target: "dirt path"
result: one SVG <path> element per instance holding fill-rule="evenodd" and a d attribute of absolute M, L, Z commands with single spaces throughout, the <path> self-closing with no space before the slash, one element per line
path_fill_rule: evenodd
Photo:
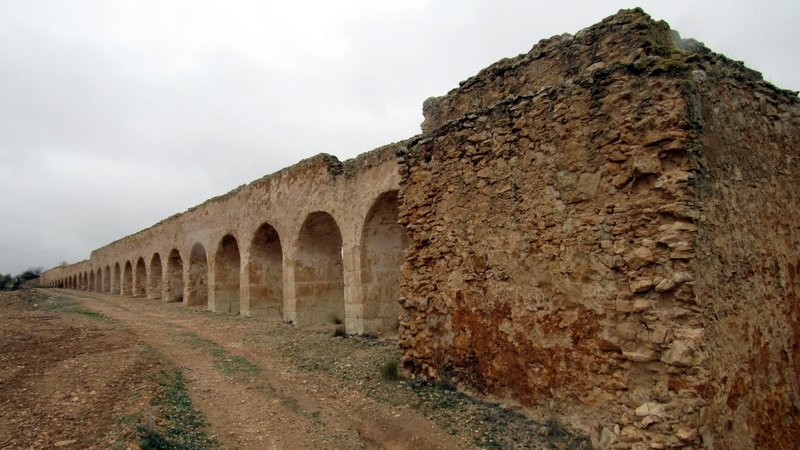
<path fill-rule="evenodd" d="M 448 386 L 406 381 L 392 376 L 400 355 L 394 342 L 360 337 L 337 337 L 332 329 L 299 328 L 277 321 L 254 320 L 140 298 L 52 289 L 29 293 L 24 307 L 0 300 L 0 333 L 3 339 L 0 403 L 0 431 L 12 438 L 0 442 L 0 448 L 52 448 L 56 442 L 67 448 L 136 448 L 143 422 L 163 420 L 163 407 L 150 405 L 163 389 L 163 373 L 181 373 L 193 407 L 204 415 L 209 425 L 203 431 L 224 448 L 284 449 L 315 448 L 341 449 L 588 448 L 588 440 L 570 434 L 555 423 L 541 424 L 529 420 L 516 407 L 493 405 L 457 392 Z M 126 417 L 136 417 L 135 424 L 118 425 Z"/>
<path fill-rule="evenodd" d="M 389 449 L 434 448 L 468 448 L 473 444 L 462 436 L 453 436 L 409 407 L 393 407 L 369 397 L 361 390 L 325 373 L 297 370 L 290 359 L 266 340 L 254 341 L 248 338 L 258 335 L 274 335 L 276 331 L 297 331 L 282 323 L 250 320 L 238 317 L 211 314 L 201 310 L 139 298 L 135 299 L 92 293 L 61 293 L 80 299 L 84 306 L 123 323 L 142 340 L 181 367 L 186 375 L 188 389 L 199 409 L 205 413 L 211 425 L 211 433 L 225 448 L 385 448 Z M 331 333 L 321 330 L 307 330 L 328 337 Z"/>

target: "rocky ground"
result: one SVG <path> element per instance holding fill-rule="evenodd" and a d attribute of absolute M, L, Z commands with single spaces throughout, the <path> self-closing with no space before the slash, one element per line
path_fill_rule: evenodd
<path fill-rule="evenodd" d="M 589 448 L 588 441 L 567 432 L 556 423 L 539 424 L 525 417 L 518 408 L 490 403 L 459 393 L 447 386 L 404 380 L 396 373 L 399 354 L 392 340 L 337 336 L 334 328 L 298 328 L 276 321 L 253 320 L 144 299 L 62 290 L 22 290 L 0 294 L 0 448 L 271 448 L 280 449 L 303 448 Z"/>

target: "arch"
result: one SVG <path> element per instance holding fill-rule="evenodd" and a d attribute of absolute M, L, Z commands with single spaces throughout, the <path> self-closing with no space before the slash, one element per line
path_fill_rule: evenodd
<path fill-rule="evenodd" d="M 264 223 L 257 230 L 251 243 L 249 259 L 247 271 L 248 275 L 248 290 L 249 296 L 248 315 L 252 317 L 283 317 L 283 255 L 281 242 L 278 233 L 270 224 Z"/>
<path fill-rule="evenodd" d="M 131 261 L 126 261 L 123 271 L 123 275 L 121 287 L 121 294 L 131 296 L 133 293 L 133 267 Z"/>
<path fill-rule="evenodd" d="M 149 275 L 147 281 L 147 298 L 152 299 L 160 299 L 162 296 L 162 287 L 163 267 L 160 255 L 156 251 L 150 259 Z"/>
<path fill-rule="evenodd" d="M 88 290 L 88 274 L 87 272 L 83 272 L 83 273 L 80 277 L 80 289 L 83 290 Z"/>
<path fill-rule="evenodd" d="M 106 293 L 111 293 L 111 270 L 109 266 L 106 266 L 103 270 L 103 280 L 102 291 Z"/>
<path fill-rule="evenodd" d="M 183 275 L 183 263 L 178 249 L 173 249 L 169 254 L 167 261 L 167 269 L 163 287 L 164 295 L 164 300 L 170 302 L 179 302 L 183 301 L 184 282 Z"/>
<path fill-rule="evenodd" d="M 189 260 L 189 267 L 188 280 L 185 291 L 186 291 L 185 299 L 187 306 L 208 305 L 208 270 L 207 255 L 205 249 L 200 243 L 196 243 L 192 248 Z"/>
<path fill-rule="evenodd" d="M 122 282 L 121 274 L 121 270 L 120 263 L 116 262 L 114 267 L 112 279 L 112 287 L 111 294 L 121 294 L 121 280 Z"/>
<path fill-rule="evenodd" d="M 143 257 L 139 257 L 136 263 L 133 279 L 133 284 L 132 295 L 136 297 L 142 296 L 146 295 L 147 267 Z"/>
<path fill-rule="evenodd" d="M 344 292 L 341 232 L 333 217 L 325 212 L 314 212 L 308 216 L 301 227 L 298 238 L 297 255 L 294 272 L 295 278 L 295 305 L 298 324 L 331 323 L 341 323 L 344 319 Z"/>
<path fill-rule="evenodd" d="M 90 271 L 89 274 L 88 290 L 90 291 L 94 291 L 95 289 L 95 278 L 94 271 Z"/>
<path fill-rule="evenodd" d="M 402 282 L 402 266 L 404 259 L 404 252 L 409 243 L 409 238 L 403 226 L 398 223 L 399 212 L 398 190 L 383 193 L 375 200 L 365 220 L 361 237 L 361 282 L 363 290 L 363 307 L 364 329 L 365 333 L 379 333 L 395 331 L 398 327 L 401 308 L 399 301 L 400 297 L 400 286 Z"/>
<path fill-rule="evenodd" d="M 239 314 L 240 292 L 240 274 L 241 270 L 240 261 L 240 254 L 237 241 L 233 235 L 227 234 L 221 240 L 217 248 L 215 256 L 214 275 L 214 312 L 232 313 Z"/>
<path fill-rule="evenodd" d="M 94 288 L 95 292 L 102 292 L 102 286 L 103 288 L 102 279 L 102 270 L 103 269 L 99 268 L 96 271 L 95 280 L 95 284 Z"/>

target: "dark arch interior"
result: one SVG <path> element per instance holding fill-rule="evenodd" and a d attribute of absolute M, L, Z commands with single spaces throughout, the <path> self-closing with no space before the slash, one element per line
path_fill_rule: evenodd
<path fill-rule="evenodd" d="M 215 263 L 214 304 L 214 312 L 232 313 L 239 314 L 239 309 L 240 297 L 239 293 L 240 283 L 240 254 L 236 239 L 231 235 L 226 235 L 221 240 L 216 253 Z"/>
<path fill-rule="evenodd" d="M 204 248 L 201 244 L 197 243 L 193 247 L 190 255 L 188 281 L 186 288 L 186 302 L 188 306 L 208 305 L 208 266 L 206 252 Z"/>
<path fill-rule="evenodd" d="M 296 318 L 299 324 L 328 323 L 342 323 L 344 319 L 344 291 L 342 253 L 342 240 L 339 228 L 332 216 L 324 212 L 316 212 L 309 215 L 301 227 L 299 238 L 295 274 Z"/>
<path fill-rule="evenodd" d="M 251 247 L 248 269 L 249 289 L 249 316 L 254 317 L 282 317 L 283 305 L 283 259 L 281 242 L 276 230 L 270 224 L 263 224 L 256 232 Z"/>
<path fill-rule="evenodd" d="M 182 302 L 184 294 L 183 264 L 181 256 L 177 249 L 173 249 L 170 253 L 167 262 L 167 266 L 166 277 L 164 281 L 164 294 L 166 297 L 166 301 L 173 302 Z"/>
<path fill-rule="evenodd" d="M 371 209 L 365 222 L 362 237 L 362 284 L 364 288 L 364 309 L 365 331 L 379 333 L 397 330 L 401 308 L 399 303 L 404 251 L 410 242 L 405 229 L 398 222 L 398 204 L 397 191 L 391 191 L 380 196 Z"/>

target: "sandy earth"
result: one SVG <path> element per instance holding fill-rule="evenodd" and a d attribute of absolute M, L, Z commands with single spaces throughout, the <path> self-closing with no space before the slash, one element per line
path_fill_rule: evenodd
<path fill-rule="evenodd" d="M 51 289 L 0 294 L 0 448 L 107 448 L 138 448 L 137 437 L 119 418 L 146 407 L 154 381 L 147 375 L 168 365 L 182 371 L 194 407 L 205 415 L 208 423 L 206 431 L 223 448 L 287 449 L 300 448 L 337 448 L 436 449 L 487 447 L 568 448 L 582 443 L 555 427 L 535 424 L 514 409 L 492 405 L 440 387 L 387 379 L 380 374 L 387 362 L 397 361 L 398 353 L 393 342 L 357 337 L 335 337 L 330 329 L 297 328 L 277 321 L 265 321 L 215 314 L 200 309 L 139 298 Z M 60 309 L 60 304 L 78 305 Z"/>

